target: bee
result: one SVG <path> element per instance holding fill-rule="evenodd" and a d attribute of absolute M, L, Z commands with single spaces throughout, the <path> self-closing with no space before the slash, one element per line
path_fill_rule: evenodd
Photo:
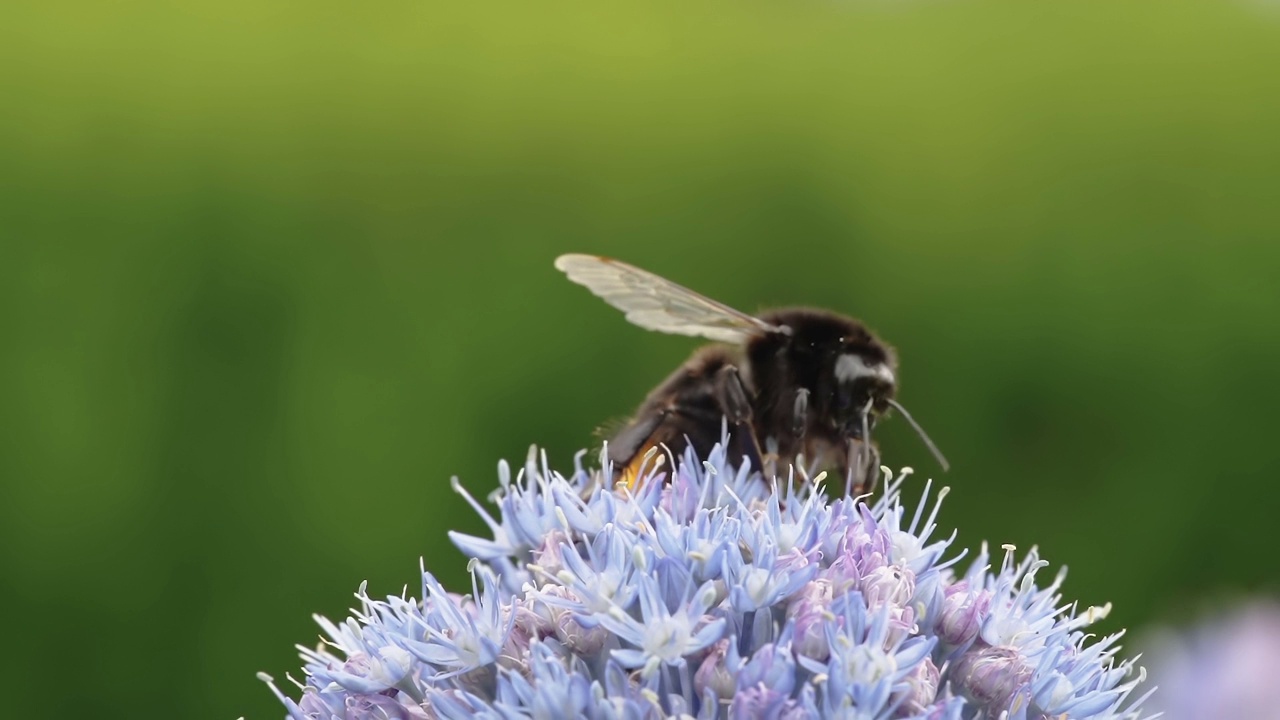
<path fill-rule="evenodd" d="M 894 351 L 858 320 L 823 309 L 798 307 L 769 310 L 753 317 L 652 273 L 614 259 L 594 255 L 568 254 L 556 258 L 555 267 L 625 314 L 631 323 L 658 332 L 702 337 L 720 343 L 702 347 L 650 392 L 631 419 L 607 440 L 607 451 L 618 483 L 633 487 L 652 448 L 664 448 L 678 457 L 689 445 L 703 458 L 721 438 L 723 427 L 729 429 L 729 459 L 735 464 L 743 461 L 773 477 L 779 466 L 792 465 L 805 474 L 829 469 L 844 477 L 846 494 L 857 495 L 873 492 L 879 473 L 879 452 L 870 433 L 892 407 L 905 417 L 945 471 L 950 466 L 926 433 L 897 400 L 897 359 Z"/>

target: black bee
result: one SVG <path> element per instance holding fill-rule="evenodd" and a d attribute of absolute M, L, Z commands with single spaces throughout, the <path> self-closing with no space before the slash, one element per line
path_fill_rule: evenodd
<path fill-rule="evenodd" d="M 825 310 L 806 308 L 776 309 L 752 317 L 653 274 L 617 260 L 593 255 L 565 254 L 556 259 L 554 266 L 624 313 L 629 321 L 649 330 L 708 338 L 726 344 L 703 346 L 650 393 L 631 420 L 608 440 L 608 454 L 620 483 L 634 485 L 642 463 L 653 447 L 664 447 L 678 456 L 689 444 L 703 458 L 719 440 L 726 423 L 730 432 L 730 458 L 737 463 L 744 459 L 772 476 L 780 465 L 794 464 L 801 472 L 836 471 L 845 478 L 847 494 L 872 492 L 879 473 L 879 453 L 869 434 L 891 408 L 896 408 L 911 424 L 945 470 L 948 463 L 921 428 L 895 399 L 897 363 L 893 350 L 857 320 Z"/>

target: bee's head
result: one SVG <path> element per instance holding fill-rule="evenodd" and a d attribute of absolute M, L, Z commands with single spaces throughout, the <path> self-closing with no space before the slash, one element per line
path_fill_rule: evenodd
<path fill-rule="evenodd" d="M 810 413 L 843 438 L 866 439 L 879 419 L 891 408 L 906 418 L 945 471 L 949 466 L 945 458 L 907 411 L 895 398 L 897 387 L 897 365 L 894 350 L 876 338 L 861 322 L 827 311 L 803 308 L 774 310 L 760 315 L 766 322 L 785 327 L 787 331 L 750 343 L 747 348 L 754 372 L 761 373 L 756 386 L 782 385 L 807 391 L 804 399 L 810 406 Z"/>
<path fill-rule="evenodd" d="M 834 404 L 832 408 L 832 421 L 844 436 L 861 438 L 873 428 L 879 417 L 889 409 L 889 401 L 893 396 L 896 389 L 896 377 L 890 359 L 878 357 L 876 353 L 862 352 L 856 346 L 843 348 L 832 359 L 832 376 L 834 380 Z"/>
<path fill-rule="evenodd" d="M 809 400 L 818 417 L 840 436 L 862 438 L 888 408 L 896 389 L 896 363 L 892 350 L 878 339 L 859 321 L 827 311 L 801 308 L 776 311 L 764 316 L 767 321 L 788 327 L 789 333 L 783 351 L 790 381 L 809 390 Z"/>

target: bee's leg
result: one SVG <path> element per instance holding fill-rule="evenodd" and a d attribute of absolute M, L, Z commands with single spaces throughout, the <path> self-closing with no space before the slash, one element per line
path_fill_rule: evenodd
<path fill-rule="evenodd" d="M 807 426 L 807 418 L 809 389 L 801 387 L 797 390 L 793 408 L 793 420 L 792 431 L 797 441 L 803 439 Z"/>
<path fill-rule="evenodd" d="M 847 441 L 844 466 L 846 485 L 846 494 L 852 498 L 873 493 L 878 485 L 881 457 L 877 446 L 871 441 L 851 437 Z"/>
<path fill-rule="evenodd" d="M 776 437 L 770 436 L 764 440 L 764 445 L 762 449 L 762 459 L 764 472 L 764 476 L 768 478 L 775 478 L 777 475 L 777 465 L 781 457 L 778 441 Z M 797 457 L 795 466 L 803 472 L 804 464 L 802 461 L 803 456 L 802 454 Z"/>
<path fill-rule="evenodd" d="M 857 495 L 873 493 L 878 480 L 880 454 L 870 435 L 870 412 L 873 402 L 869 399 L 861 414 L 861 435 L 856 442 L 852 438 L 849 442 L 850 454 L 847 461 L 851 464 L 850 480 L 847 484 L 853 487 Z"/>
<path fill-rule="evenodd" d="M 751 399 L 736 366 L 726 364 L 715 373 L 715 394 L 729 424 L 733 435 L 733 443 L 750 463 L 752 468 L 764 470 L 759 447 L 752 423 L 752 414 Z"/>
<path fill-rule="evenodd" d="M 858 476 L 860 463 L 860 450 L 857 443 L 852 437 L 846 441 L 845 464 L 845 496 L 854 498 L 860 491 L 861 480 Z"/>
<path fill-rule="evenodd" d="M 876 491 L 880 474 L 880 468 L 881 456 L 877 446 L 869 440 L 863 443 L 862 450 L 866 460 L 862 469 L 865 488 L 864 493 L 872 494 Z"/>

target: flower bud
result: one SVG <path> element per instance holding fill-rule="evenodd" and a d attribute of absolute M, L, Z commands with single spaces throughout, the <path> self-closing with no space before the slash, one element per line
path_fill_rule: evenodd
<path fill-rule="evenodd" d="M 1016 649 L 1009 647 L 977 647 L 963 654 L 951 670 L 952 681 L 962 695 L 984 708 L 1000 711 L 1009 707 L 1016 692 L 1030 681 L 1032 670 Z"/>
<path fill-rule="evenodd" d="M 970 592 L 962 581 L 954 585 L 946 591 L 937 625 L 937 632 L 942 642 L 955 648 L 970 642 L 978 635 L 982 622 L 988 611 L 991 595 L 989 591 Z"/>
<path fill-rule="evenodd" d="M 603 649 L 609 638 L 609 632 L 598 624 L 588 627 L 580 623 L 576 612 L 568 609 L 561 609 L 555 619 L 555 629 L 556 637 L 569 649 L 579 655 L 587 657 L 595 656 Z"/>
<path fill-rule="evenodd" d="M 735 696 L 737 686 L 734 675 L 727 666 L 727 656 L 730 640 L 726 639 L 719 641 L 711 647 L 710 651 L 701 663 L 694 676 L 694 689 L 700 697 L 708 690 L 714 692 L 717 698 L 726 700 Z"/>
<path fill-rule="evenodd" d="M 825 661 L 829 656 L 829 650 L 826 634 L 826 626 L 834 620 L 830 608 L 833 598 L 833 587 L 831 581 L 820 579 L 807 583 L 788 608 L 787 617 L 793 621 L 793 635 L 792 646 L 795 653 L 820 661 Z"/>
<path fill-rule="evenodd" d="M 931 707 L 936 697 L 940 680 L 940 674 L 937 667 L 930 658 L 926 657 L 905 678 L 907 689 L 902 696 L 901 714 L 913 715 L 926 713 Z"/>
<path fill-rule="evenodd" d="M 873 609 L 886 605 L 898 608 L 904 607 L 914 594 L 915 584 L 915 577 L 912 571 L 904 567 L 891 565 L 878 567 L 862 578 L 860 585 L 869 607 Z"/>

